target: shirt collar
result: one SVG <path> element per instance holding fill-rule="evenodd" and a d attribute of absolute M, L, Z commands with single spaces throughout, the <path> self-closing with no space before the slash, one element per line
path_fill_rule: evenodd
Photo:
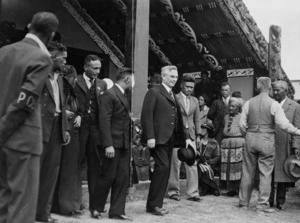
<path fill-rule="evenodd" d="M 162 83 L 163 87 L 164 86 L 168 93 L 172 90 L 171 88 L 166 85 L 167 84 Z"/>
<path fill-rule="evenodd" d="M 222 99 L 225 103 L 226 100 L 227 105 L 230 99 L 230 96 L 229 96 L 226 98 L 222 97 Z"/>
<path fill-rule="evenodd" d="M 88 82 L 90 82 L 90 78 L 85 74 L 85 71 L 83 74 L 83 78 Z"/>
<path fill-rule="evenodd" d="M 283 101 L 282 99 L 282 101 L 279 103 L 282 107 L 285 102 L 287 98 L 286 96 Z"/>
<path fill-rule="evenodd" d="M 119 88 L 123 95 L 124 95 L 125 91 L 124 90 L 121 86 L 116 83 L 114 84 Z"/>
<path fill-rule="evenodd" d="M 26 34 L 25 38 L 29 38 L 35 41 L 38 45 L 41 50 L 46 54 L 51 57 L 51 55 L 48 50 L 44 43 L 35 35 L 31 33 L 27 33 L 29 34 Z"/>
<path fill-rule="evenodd" d="M 180 92 L 184 99 L 185 101 L 187 97 L 182 91 Z"/>

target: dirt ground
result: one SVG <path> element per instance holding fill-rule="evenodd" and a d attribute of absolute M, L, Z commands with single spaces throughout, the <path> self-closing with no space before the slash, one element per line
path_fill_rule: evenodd
<path fill-rule="evenodd" d="M 298 182 L 295 188 L 290 189 L 287 195 L 286 209 L 283 212 L 278 210 L 274 213 L 267 214 L 263 213 L 257 213 L 254 208 L 257 195 L 257 190 L 252 195 L 250 210 L 242 210 L 236 207 L 238 203 L 238 197 L 233 197 L 233 198 L 222 196 L 216 197 L 212 195 L 204 196 L 201 202 L 194 202 L 186 200 L 184 193 L 181 197 L 181 201 L 176 201 L 165 198 L 165 202 L 164 207 L 170 211 L 169 215 L 161 216 L 155 216 L 145 212 L 146 199 L 148 191 L 148 187 L 149 183 L 145 183 L 138 185 L 136 189 L 131 193 L 133 195 L 126 204 L 126 214 L 134 219 L 134 222 L 150 223 L 157 222 L 171 223 L 182 222 L 201 222 L 208 223 L 219 222 L 217 223 L 225 222 L 232 223 L 249 222 L 274 223 L 285 222 L 289 223 L 296 222 L 300 222 L 300 182 Z M 53 214 L 52 217 L 59 219 L 59 223 L 81 223 L 86 222 L 90 223 L 97 222 L 120 222 L 120 220 L 112 220 L 108 219 L 108 214 L 103 214 L 103 218 L 99 220 L 91 219 L 89 211 L 85 209 L 85 214 L 77 217 L 67 217 Z M 88 200 L 86 188 L 83 188 L 85 192 L 85 203 Z M 181 181 L 182 189 L 184 191 L 185 180 Z M 106 209 L 110 208 L 108 203 Z"/>

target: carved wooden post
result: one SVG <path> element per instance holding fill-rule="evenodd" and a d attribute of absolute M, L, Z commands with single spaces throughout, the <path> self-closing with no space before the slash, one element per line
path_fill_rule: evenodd
<path fill-rule="evenodd" d="M 281 63 L 281 29 L 279 26 L 271 25 L 269 31 L 269 48 L 268 61 L 268 65 L 269 77 L 270 77 L 272 81 L 285 79 L 284 78 L 282 74 Z"/>

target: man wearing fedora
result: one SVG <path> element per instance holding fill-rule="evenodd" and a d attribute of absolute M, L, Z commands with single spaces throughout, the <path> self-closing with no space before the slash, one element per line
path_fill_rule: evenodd
<path fill-rule="evenodd" d="M 193 91 L 195 83 L 195 77 L 189 74 L 185 74 L 187 75 L 183 75 L 181 86 L 181 92 L 176 94 L 176 98 L 179 103 L 181 114 L 182 116 L 184 129 L 186 138 L 190 138 L 195 146 L 196 139 L 199 145 L 200 142 L 200 134 L 201 130 L 200 123 L 200 113 L 199 106 L 197 98 L 190 95 Z M 168 186 L 168 194 L 169 198 L 178 201 L 180 200 L 180 183 L 179 178 L 181 162 L 178 158 L 177 153 L 179 149 L 178 145 L 175 145 L 172 156 L 170 174 Z M 186 193 L 188 197 L 187 200 L 199 202 L 201 200 L 199 195 L 198 184 L 198 180 L 197 163 L 195 162 L 189 165 L 185 161 L 185 166 L 187 178 L 187 189 Z"/>
<path fill-rule="evenodd" d="M 274 209 L 269 208 L 269 200 L 271 189 L 272 172 L 274 167 L 275 147 L 275 124 L 282 129 L 292 134 L 300 135 L 300 130 L 293 126 L 286 117 L 282 108 L 279 103 L 268 96 L 271 89 L 271 79 L 267 77 L 260 77 L 257 81 L 257 88 L 259 95 L 255 96 L 245 103 L 241 116 L 240 123 L 239 123 L 242 130 L 246 133 L 245 138 L 245 147 L 243 153 L 242 175 L 239 196 L 239 208 L 247 208 L 249 204 L 256 172 L 258 165 L 259 173 L 259 191 L 257 209 L 258 212 L 264 212 L 269 213 L 274 212 Z"/>
<path fill-rule="evenodd" d="M 272 179 L 272 186 L 270 198 L 269 202 L 272 207 L 276 198 L 276 207 L 281 210 L 284 208 L 285 198 L 286 192 L 288 187 L 293 186 L 296 181 L 296 178 L 290 176 L 290 173 L 286 173 L 284 167 L 285 162 L 290 156 L 295 154 L 300 148 L 300 136 L 290 134 L 284 131 L 277 126 L 276 125 L 275 130 L 276 139 L 275 137 L 275 158 L 274 169 Z M 272 83 L 273 93 L 274 98 L 282 107 L 288 120 L 292 123 L 295 127 L 300 128 L 300 105 L 287 97 L 288 86 L 285 81 L 276 81 Z M 274 188 L 276 182 L 277 184 L 277 189 L 276 194 Z"/>

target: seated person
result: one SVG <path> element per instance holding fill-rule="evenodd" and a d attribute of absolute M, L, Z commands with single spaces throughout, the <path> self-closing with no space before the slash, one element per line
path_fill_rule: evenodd
<path fill-rule="evenodd" d="M 218 143 L 213 137 L 214 133 L 214 129 L 213 125 L 209 122 L 205 123 L 207 124 L 202 124 L 201 127 L 206 129 L 207 133 L 202 137 L 198 154 L 197 162 L 198 164 L 199 189 L 200 197 L 210 193 L 216 196 L 220 196 L 219 188 L 218 184 L 214 181 L 214 176 L 219 173 L 220 169 L 220 148 Z"/>

